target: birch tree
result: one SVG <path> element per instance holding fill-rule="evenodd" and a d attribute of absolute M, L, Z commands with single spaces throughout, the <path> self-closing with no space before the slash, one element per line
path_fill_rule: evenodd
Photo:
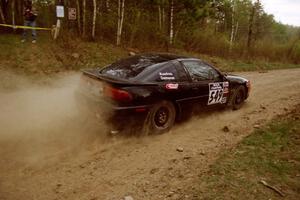
<path fill-rule="evenodd" d="M 95 0 L 93 0 L 93 16 L 92 31 L 92 38 L 95 39 L 95 35 L 96 25 L 97 11 L 97 1 Z"/>
<path fill-rule="evenodd" d="M 162 28 L 162 17 L 161 6 L 159 3 L 158 8 L 158 20 L 159 24 L 158 22 L 159 26 L 159 30 L 163 29 Z"/>
<path fill-rule="evenodd" d="M 122 32 L 123 26 L 124 16 L 125 4 L 125 0 L 118 0 L 118 20 L 117 35 L 117 45 L 119 46 L 121 43 Z"/>
<path fill-rule="evenodd" d="M 15 0 L 12 0 L 11 3 L 12 18 L 12 24 L 15 26 L 16 25 L 15 20 Z"/>
<path fill-rule="evenodd" d="M 81 13 L 80 4 L 79 0 L 76 0 L 77 12 L 77 20 L 78 32 L 80 36 L 82 34 L 81 19 Z"/>
<path fill-rule="evenodd" d="M 0 16 L 3 23 L 7 23 L 6 22 L 2 8 L 1 3 L 0 4 Z"/>
<path fill-rule="evenodd" d="M 170 15 L 169 30 L 169 44 L 172 45 L 173 45 L 174 35 L 174 23 L 173 25 L 174 21 L 174 0 L 170 0 Z"/>
<path fill-rule="evenodd" d="M 252 6 L 251 12 L 249 20 L 249 27 L 248 34 L 247 45 L 248 49 L 250 49 L 252 40 L 253 28 L 254 21 L 255 11 L 255 6 Z"/>
<path fill-rule="evenodd" d="M 233 0 L 232 5 L 233 3 L 232 8 L 232 12 L 231 16 L 232 14 L 231 18 L 232 16 L 231 23 L 231 29 L 230 44 L 230 52 L 232 51 L 233 41 L 234 41 L 235 29 L 235 14 L 236 4 L 236 0 Z"/>
<path fill-rule="evenodd" d="M 86 0 L 83 0 L 83 12 L 82 16 L 83 14 L 82 27 L 82 36 L 85 37 L 86 37 Z"/>

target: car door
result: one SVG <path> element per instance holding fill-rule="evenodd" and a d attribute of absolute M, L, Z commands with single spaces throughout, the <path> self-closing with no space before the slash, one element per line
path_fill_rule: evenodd
<path fill-rule="evenodd" d="M 194 100 L 194 102 L 201 106 L 213 105 L 219 102 L 222 98 L 223 90 L 222 92 L 223 85 L 218 84 L 222 81 L 222 78 L 219 72 L 209 65 L 199 60 L 193 59 L 189 60 L 185 60 L 181 61 L 184 66 L 186 69 L 191 79 L 191 83 L 190 91 Z"/>
<path fill-rule="evenodd" d="M 152 77 L 150 76 L 147 77 L 154 82 L 159 83 L 161 94 L 168 98 L 176 101 L 184 98 L 188 96 L 189 90 L 189 85 L 190 81 L 188 75 L 185 70 L 178 61 L 174 60 L 166 64 L 162 67 L 161 67 L 152 74 Z"/>

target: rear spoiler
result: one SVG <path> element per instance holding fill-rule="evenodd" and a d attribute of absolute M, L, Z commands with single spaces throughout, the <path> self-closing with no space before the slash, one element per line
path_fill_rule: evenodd
<path fill-rule="evenodd" d="M 133 81 L 122 79 L 115 79 L 105 76 L 103 76 L 97 72 L 99 71 L 97 70 L 85 69 L 87 70 L 80 70 L 84 73 L 83 74 L 95 79 L 96 79 L 110 83 L 114 84 L 123 85 L 128 85 L 130 86 L 137 85 L 141 86 L 139 85 L 158 85 L 155 83 L 146 83 Z"/>

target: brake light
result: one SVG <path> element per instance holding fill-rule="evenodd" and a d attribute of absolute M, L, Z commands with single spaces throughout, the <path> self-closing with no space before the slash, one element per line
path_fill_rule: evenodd
<path fill-rule="evenodd" d="M 116 101 L 131 101 L 132 99 L 132 95 L 128 92 L 127 91 L 115 88 L 109 85 L 106 85 L 104 88 L 104 95 Z"/>
<path fill-rule="evenodd" d="M 248 81 L 247 80 L 246 85 L 248 89 L 248 95 L 250 93 L 251 87 L 251 83 L 252 82 Z"/>

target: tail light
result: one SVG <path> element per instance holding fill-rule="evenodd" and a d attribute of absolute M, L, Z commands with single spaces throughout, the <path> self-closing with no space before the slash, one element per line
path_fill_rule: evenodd
<path fill-rule="evenodd" d="M 248 81 L 247 80 L 246 85 L 248 89 L 248 95 L 250 93 L 251 87 L 251 83 L 252 82 Z"/>
<path fill-rule="evenodd" d="M 119 101 L 127 101 L 127 102 L 132 100 L 133 97 L 132 96 L 130 93 L 124 90 L 118 89 L 113 87 L 109 85 L 105 85 L 104 88 L 104 95 L 112 99 L 112 100 Z"/>

